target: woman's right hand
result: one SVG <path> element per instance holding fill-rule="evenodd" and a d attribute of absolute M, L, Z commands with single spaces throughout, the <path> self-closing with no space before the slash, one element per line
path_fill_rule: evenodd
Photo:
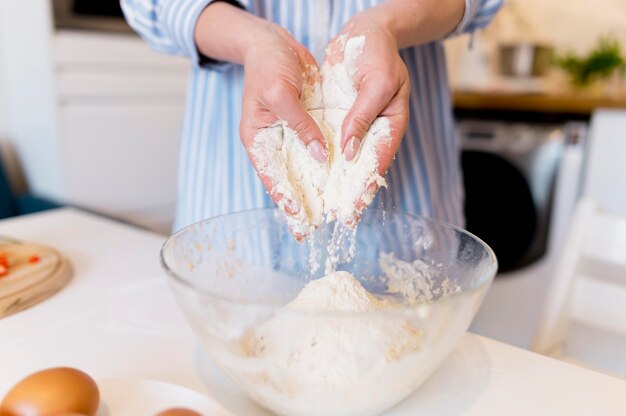
<path fill-rule="evenodd" d="M 315 122 L 303 107 L 300 98 L 302 94 L 305 81 L 311 83 L 317 75 L 317 64 L 308 50 L 291 36 L 288 31 L 277 25 L 224 2 L 216 2 L 209 5 L 200 15 L 195 28 L 195 43 L 200 52 L 207 56 L 218 60 L 232 62 L 244 65 L 244 87 L 242 117 L 240 125 L 240 135 L 244 146 L 264 185 L 275 202 L 284 208 L 287 215 L 295 216 L 302 208 L 299 200 L 283 200 L 284 195 L 275 191 L 275 180 L 261 172 L 250 150 L 259 131 L 271 126 L 280 120 L 286 122 L 287 126 L 294 130 L 307 148 L 312 157 L 322 163 L 326 162 L 328 155 L 323 135 Z"/>
<path fill-rule="evenodd" d="M 305 83 L 312 84 L 317 74 L 317 64 L 307 49 L 299 43 L 284 29 L 267 21 L 263 31 L 245 54 L 244 63 L 244 86 L 242 116 L 240 127 L 240 135 L 244 146 L 263 183 L 274 201 L 285 210 L 286 215 L 296 216 L 302 208 L 301 202 L 292 198 L 284 201 L 285 195 L 275 191 L 275 179 L 261 171 L 251 149 L 259 131 L 273 125 L 280 120 L 286 122 L 287 126 L 294 130 L 307 148 L 310 155 L 320 163 L 326 163 L 328 156 L 324 138 L 318 126 L 302 105 L 301 97 Z M 304 237 L 293 230 L 296 238 L 300 239 Z"/>
<path fill-rule="evenodd" d="M 311 116 L 306 112 L 300 100 L 305 82 L 312 84 L 317 74 L 317 64 L 308 50 L 291 36 L 288 31 L 279 26 L 269 22 L 265 22 L 264 28 L 246 53 L 243 64 L 245 69 L 242 117 L 240 131 L 244 146 L 249 147 L 258 131 L 271 126 L 278 120 L 285 121 L 290 128 L 294 130 L 307 147 L 311 156 L 324 164 L 327 158 L 324 138 L 319 128 Z"/>

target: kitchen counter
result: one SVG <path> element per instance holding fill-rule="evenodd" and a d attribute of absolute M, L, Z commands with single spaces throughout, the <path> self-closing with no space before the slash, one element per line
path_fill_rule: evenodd
<path fill-rule="evenodd" d="M 196 343 L 169 291 L 164 273 L 160 270 L 158 255 L 163 236 L 72 209 L 62 209 L 30 216 L 0 221 L 0 234 L 55 247 L 69 258 L 74 268 L 74 278 L 65 289 L 42 303 L 15 315 L 0 319 L 0 397 L 23 376 L 42 368 L 64 365 L 82 369 L 98 379 L 110 378 L 156 379 L 198 390 L 224 407 L 223 415 L 268 415 L 245 398 L 212 364 Z M 584 369 L 469 333 L 463 336 L 455 350 L 440 369 L 411 397 L 389 412 L 387 416 L 414 415 L 626 415 L 626 381 Z M 200 376 L 199 368 L 205 368 L 204 377 Z"/>
<path fill-rule="evenodd" d="M 589 115 L 597 108 L 626 108 L 626 96 L 616 97 L 604 97 L 570 93 L 571 94 L 513 93 L 483 92 L 473 92 L 455 91 L 453 95 L 453 104 L 455 109 L 472 111 L 481 110 L 550 113 Z"/>

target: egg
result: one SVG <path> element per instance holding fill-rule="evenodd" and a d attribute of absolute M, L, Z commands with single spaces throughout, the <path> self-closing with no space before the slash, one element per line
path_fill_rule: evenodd
<path fill-rule="evenodd" d="M 184 408 L 171 408 L 161 412 L 154 416 L 202 416 L 201 414 L 192 410 Z"/>
<path fill-rule="evenodd" d="M 0 416 L 39 416 L 73 414 L 92 416 L 96 414 L 99 405 L 100 397 L 98 388 L 94 380 L 87 374 L 79 370 L 66 367 L 60 367 L 43 370 L 30 375 L 19 382 L 6 394 L 0 406 Z"/>

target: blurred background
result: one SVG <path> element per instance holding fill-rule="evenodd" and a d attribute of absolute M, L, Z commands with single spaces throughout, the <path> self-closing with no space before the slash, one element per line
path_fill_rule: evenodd
<path fill-rule="evenodd" d="M 590 174 L 592 148 L 596 155 L 626 154 L 626 86 L 625 82 L 626 36 L 626 0 L 508 0 L 488 30 L 445 41 L 465 179 L 467 227 L 493 247 L 500 261 L 501 271 L 471 330 L 527 349 L 531 346 L 551 280 L 560 258 L 574 208 L 581 194 L 591 194 L 605 206 L 626 216 L 626 203 L 618 185 L 626 183 L 626 171 L 619 162 L 605 163 L 599 155 Z M 188 63 L 184 59 L 154 54 L 124 22 L 117 0 L 0 0 L 0 218 L 61 205 L 77 206 L 165 234 L 170 234 L 176 196 L 177 146 L 182 120 Z"/>

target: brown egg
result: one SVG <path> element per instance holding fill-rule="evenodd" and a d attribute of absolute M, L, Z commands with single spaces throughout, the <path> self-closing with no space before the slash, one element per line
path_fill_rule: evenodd
<path fill-rule="evenodd" d="M 77 414 L 92 416 L 96 414 L 100 399 L 97 385 L 91 377 L 79 370 L 66 367 L 61 367 L 43 370 L 27 376 L 13 387 L 4 398 L 0 407 L 0 415 L 5 416 L 39 416 Z"/>
<path fill-rule="evenodd" d="M 88 416 L 86 415 L 79 413 L 56 413 L 53 415 L 50 416 Z M 0 416 L 2 416 L 1 414 Z"/>
<path fill-rule="evenodd" d="M 201 414 L 192 410 L 184 408 L 172 408 L 165 410 L 155 415 L 156 416 L 202 416 Z"/>

